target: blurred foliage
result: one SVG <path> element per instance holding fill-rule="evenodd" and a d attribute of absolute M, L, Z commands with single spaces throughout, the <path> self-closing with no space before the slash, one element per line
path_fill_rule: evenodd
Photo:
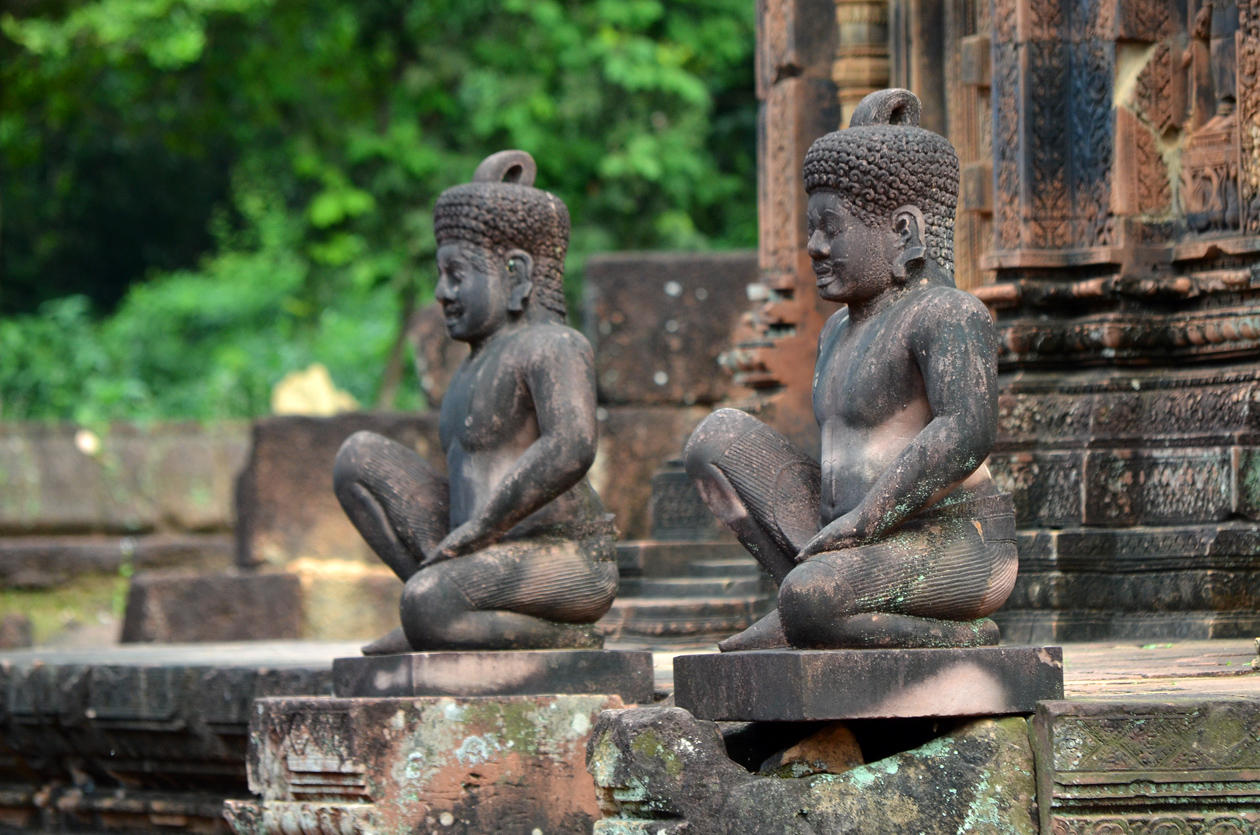
<path fill-rule="evenodd" d="M 575 282 L 587 254 L 610 249 L 746 247 L 755 243 L 755 105 L 752 89 L 753 5 L 743 0 L 581 0 L 380 0 L 370 3 L 322 0 L 16 0 L 0 16 L 0 317 L 0 416 L 12 418 L 215 417 L 264 413 L 270 388 L 284 374 L 319 360 L 360 402 L 402 408 L 417 406 L 413 385 L 391 385 L 403 359 L 399 334 L 407 312 L 431 295 L 434 278 L 431 206 L 440 190 L 468 179 L 481 157 L 507 146 L 528 149 L 540 165 L 537 183 L 566 199 L 575 223 L 568 271 Z"/>

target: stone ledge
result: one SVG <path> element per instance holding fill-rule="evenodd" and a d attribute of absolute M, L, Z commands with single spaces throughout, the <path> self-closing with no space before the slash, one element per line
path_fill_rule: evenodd
<path fill-rule="evenodd" d="M 339 697 L 378 698 L 444 696 L 462 697 L 558 694 L 613 694 L 627 703 L 650 703 L 654 694 L 652 653 L 644 651 L 578 650 L 505 650 L 501 651 L 423 652 L 353 658 L 338 658 L 333 661 L 334 694 Z"/>
<path fill-rule="evenodd" d="M 1038 701 L 1063 697 L 1062 647 L 1027 647 L 958 649 L 832 650 L 770 650 L 735 653 L 679 656 L 674 659 L 675 703 L 701 719 L 740 721 L 826 721 L 854 719 L 1032 714 Z"/>

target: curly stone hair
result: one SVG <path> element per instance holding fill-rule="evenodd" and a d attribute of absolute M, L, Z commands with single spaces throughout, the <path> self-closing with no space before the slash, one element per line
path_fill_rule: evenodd
<path fill-rule="evenodd" d="M 563 289 L 563 265 L 569 239 L 570 221 L 567 207 L 557 196 L 533 186 L 537 166 L 532 157 L 525 151 L 507 150 L 488 156 L 477 168 L 472 182 L 449 188 L 440 195 L 434 207 L 434 230 L 438 245 L 456 240 L 472 243 L 503 254 L 515 248 L 529 253 L 533 260 L 533 301 L 564 319 L 567 313 Z"/>
<path fill-rule="evenodd" d="M 834 191 L 849 210 L 866 224 L 888 223 L 894 210 L 906 204 L 918 205 L 925 218 L 924 244 L 930 257 L 947 270 L 953 272 L 953 232 L 959 182 L 959 165 L 956 151 L 946 138 L 918 126 L 921 105 L 916 95 L 906 89 L 880 90 L 865 97 L 855 110 L 848 129 L 831 132 L 817 139 L 807 151 L 802 169 L 807 194 L 822 190 Z"/>

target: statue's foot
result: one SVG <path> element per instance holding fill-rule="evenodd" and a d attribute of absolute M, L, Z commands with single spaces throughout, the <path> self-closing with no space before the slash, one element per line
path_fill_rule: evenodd
<path fill-rule="evenodd" d="M 404 653 L 413 651 L 401 627 L 399 627 L 362 647 L 361 651 L 364 656 Z"/>
<path fill-rule="evenodd" d="M 849 648 L 872 649 L 895 648 L 961 648 L 996 645 L 999 641 L 1000 631 L 996 623 L 987 618 L 970 621 L 954 621 L 886 613 L 861 613 L 819 625 L 815 634 L 796 635 L 800 647 L 831 649 Z"/>
<path fill-rule="evenodd" d="M 777 608 L 744 630 L 718 643 L 718 649 L 722 652 L 732 652 L 756 650 L 789 648 L 790 644 L 783 630 Z"/>

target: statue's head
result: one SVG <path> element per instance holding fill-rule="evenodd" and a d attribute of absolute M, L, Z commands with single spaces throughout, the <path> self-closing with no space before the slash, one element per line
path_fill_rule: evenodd
<path fill-rule="evenodd" d="M 920 102 L 910 90 L 892 89 L 869 94 L 855 109 L 848 128 L 827 134 L 814 141 L 806 155 L 803 168 L 805 189 L 809 197 L 809 252 L 818 276 L 819 292 L 824 298 L 848 302 L 853 292 L 864 293 L 863 288 L 850 286 L 854 281 L 903 282 L 927 269 L 953 279 L 953 228 L 959 178 L 958 158 L 951 144 L 942 136 L 918 126 Z"/>
<path fill-rule="evenodd" d="M 472 182 L 449 188 L 440 195 L 434 207 L 434 227 L 438 250 L 439 281 L 436 296 L 445 309 L 448 332 L 453 338 L 471 342 L 490 334 L 510 318 L 531 312 L 563 322 L 566 312 L 563 288 L 563 267 L 571 224 L 566 206 L 557 196 L 532 186 L 537 169 L 533 158 L 525 151 L 509 150 L 490 155 L 477 167 Z"/>

